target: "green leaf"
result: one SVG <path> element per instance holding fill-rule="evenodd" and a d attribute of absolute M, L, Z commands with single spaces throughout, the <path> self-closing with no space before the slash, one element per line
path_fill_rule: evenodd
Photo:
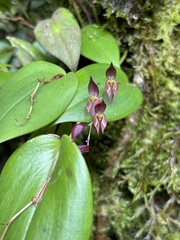
<path fill-rule="evenodd" d="M 54 12 L 51 19 L 44 20 L 37 25 L 34 32 L 37 40 L 46 50 L 59 59 L 68 66 L 71 71 L 76 71 L 79 60 L 80 55 L 81 39 L 81 32 L 78 24 L 76 20 L 70 11 L 64 8 L 61 8 Z"/>
<path fill-rule="evenodd" d="M 24 66 L 34 61 L 41 60 L 45 60 L 45 56 L 33 45 L 29 43 L 28 42 L 18 38 L 12 37 L 8 37 L 6 38 L 10 41 L 11 45 L 17 49 L 16 54 L 19 60 L 22 65 L 23 66 Z"/>
<path fill-rule="evenodd" d="M 13 74 L 12 72 L 1 72 L 0 70 L 0 89 L 1 87 Z"/>
<path fill-rule="evenodd" d="M 11 1 L 9 0 L 3 1 L 5 0 L 0 0 L 0 11 L 5 12 L 10 10 L 11 5 Z"/>
<path fill-rule="evenodd" d="M 37 130 L 32 133 L 29 139 L 32 138 L 36 137 L 40 135 L 49 134 L 56 134 L 60 136 L 64 135 L 65 134 L 70 135 L 72 131 L 72 123 L 68 122 L 66 122 L 59 125 L 60 126 L 55 125 L 52 123 L 49 124 L 44 127 Z"/>
<path fill-rule="evenodd" d="M 0 41 L 0 63 L 8 63 L 11 58 L 13 53 L 13 48 L 9 45 L 11 44 L 9 44 L 5 41 Z"/>
<path fill-rule="evenodd" d="M 1 63 L 0 64 L 0 72 L 8 72 L 8 69 L 5 64 Z"/>
<path fill-rule="evenodd" d="M 4 64 L 0 63 L 0 89 L 1 87 L 13 74 L 13 73 L 8 71 L 8 69 Z"/>
<path fill-rule="evenodd" d="M 55 239 L 72 240 L 77 239 L 88 240 L 90 235 L 92 222 L 92 192 L 90 179 L 87 167 L 81 153 L 77 147 L 68 136 L 64 135 L 61 140 L 54 135 L 42 135 L 29 141 L 16 150 L 10 158 L 4 168 L 0 177 L 0 210 L 3 214 L 0 215 L 0 222 L 5 223 L 27 204 L 36 196 L 47 179 L 51 177 L 40 202 L 37 207 L 33 204 L 15 219 L 7 231 L 4 240 L 9 239 L 23 240 Z M 6 226 L 0 225 L 0 236 Z"/>
<path fill-rule="evenodd" d="M 54 56 L 48 52 L 36 41 L 32 43 L 34 44 L 33 45 L 45 56 L 46 60 L 46 61 L 59 65 L 59 59 L 58 59 Z"/>
<path fill-rule="evenodd" d="M 105 30 L 100 26 L 96 25 L 88 25 L 82 29 L 82 42 L 81 53 L 83 56 L 92 60 L 99 63 L 110 63 L 112 62 L 114 66 L 119 67 L 120 63 L 120 57 L 119 48 L 116 40 L 112 35 L 111 33 Z"/>
<path fill-rule="evenodd" d="M 63 113 L 70 103 L 76 93 L 78 81 L 75 73 L 69 73 L 63 77 L 50 83 L 45 84 L 41 83 L 33 99 L 33 105 L 30 100 L 30 95 L 36 88 L 38 83 L 38 79 L 42 79 L 49 80 L 53 77 L 58 74 L 65 74 L 63 69 L 53 64 L 47 62 L 41 61 L 37 61 L 27 65 L 18 71 L 1 87 L 0 92 L 1 99 L 0 106 L 0 130 L 1 128 L 0 142 L 2 142 L 15 137 L 20 136 L 25 134 L 36 130 L 45 126 L 50 123 L 56 119 Z M 30 119 L 22 125 L 17 125 L 16 119 L 21 122 L 25 119 L 29 111 L 31 104 L 32 106 L 32 114 L 30 114 Z"/>
<path fill-rule="evenodd" d="M 59 123 L 69 121 L 78 122 L 91 122 L 93 117 L 87 112 L 86 107 L 87 100 L 89 99 L 88 86 L 90 77 L 91 75 L 93 79 L 97 84 L 100 90 L 99 97 L 103 97 L 107 106 L 105 112 L 106 118 L 107 116 L 107 121 L 113 121 L 118 120 L 125 117 L 134 112 L 138 108 L 142 101 L 142 94 L 140 90 L 136 87 L 128 84 L 128 79 L 124 72 L 120 69 L 116 67 L 116 79 L 119 84 L 119 89 L 115 97 L 111 103 L 110 102 L 105 92 L 105 86 L 106 78 L 105 73 L 109 65 L 105 64 L 92 64 L 80 70 L 76 73 L 78 77 L 79 83 L 77 92 L 73 100 L 64 113 L 57 119 L 55 123 Z"/>

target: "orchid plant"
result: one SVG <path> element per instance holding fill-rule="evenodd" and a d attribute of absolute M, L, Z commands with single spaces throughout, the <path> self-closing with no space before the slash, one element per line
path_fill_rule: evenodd
<path fill-rule="evenodd" d="M 103 134 L 108 122 L 121 119 L 136 111 L 142 101 L 141 91 L 135 86 L 129 84 L 126 74 L 122 71 L 119 65 L 119 48 L 114 37 L 100 26 L 94 25 L 89 25 L 81 29 L 75 18 L 69 10 L 60 8 L 56 11 L 51 18 L 38 23 L 34 31 L 38 47 L 17 38 L 8 37 L 12 46 L 18 48 L 17 57 L 22 64 L 21 68 L 13 73 L 7 70 L 0 89 L 1 102 L 0 113 L 1 143 L 5 142 L 20 136 L 29 136 L 28 141 L 22 144 L 9 158 L 0 176 L 0 240 L 7 239 L 66 239 L 70 240 L 79 239 L 88 240 L 91 233 L 93 209 L 92 187 L 89 173 L 83 154 L 90 151 L 90 138 L 92 125 L 98 134 Z M 86 123 L 90 126 L 86 144 L 77 146 L 74 141 L 83 130 Z M 97 62 L 77 70 L 80 55 Z M 50 62 L 46 58 L 48 52 L 65 64 L 64 68 Z M 24 51 L 26 51 L 26 59 L 24 59 Z M 45 53 L 42 55 L 42 47 Z"/>

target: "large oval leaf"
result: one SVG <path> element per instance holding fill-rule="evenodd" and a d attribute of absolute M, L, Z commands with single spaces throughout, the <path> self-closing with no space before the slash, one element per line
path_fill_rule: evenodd
<path fill-rule="evenodd" d="M 53 14 L 51 19 L 44 20 L 37 25 L 34 32 L 37 40 L 46 50 L 59 59 L 69 67 L 72 71 L 76 71 L 79 60 L 80 55 L 81 41 L 81 34 L 79 26 L 76 20 L 70 11 L 64 8 L 60 8 Z"/>
<path fill-rule="evenodd" d="M 106 118 L 107 116 L 107 121 L 113 121 L 118 120 L 127 116 L 135 111 L 140 105 L 142 100 L 142 96 L 141 92 L 137 87 L 129 85 L 127 77 L 124 72 L 120 69 L 116 67 L 116 79 L 119 84 L 119 89 L 115 97 L 111 103 L 105 93 L 105 86 L 106 78 L 105 73 L 109 65 L 105 64 L 92 64 L 76 72 L 79 80 L 78 90 L 73 100 L 64 113 L 56 121 L 56 123 L 64 122 L 68 121 L 81 122 L 91 122 L 93 117 L 89 114 L 86 109 L 86 104 L 89 97 L 88 90 L 89 79 L 91 75 L 93 79 L 97 84 L 100 91 L 99 97 L 103 97 L 107 106 L 105 112 Z"/>
<path fill-rule="evenodd" d="M 15 219 L 6 232 L 4 240 L 10 239 L 23 240 L 55 239 L 72 240 L 77 239 L 88 240 L 90 235 L 92 222 L 92 192 L 89 174 L 84 160 L 78 148 L 71 140 L 68 136 L 63 136 L 61 141 L 54 136 L 44 135 L 29 141 L 14 152 L 4 168 L 0 178 L 0 213 L 0 223 L 6 223 L 10 218 L 31 201 L 33 197 L 37 194 L 47 179 L 52 176 L 37 207 L 33 204 Z M 0 225 L 0 236 L 6 226 Z M 56 166 L 54 163 L 57 161 Z"/>
<path fill-rule="evenodd" d="M 33 61 L 41 60 L 45 60 L 45 56 L 33 45 L 29 43 L 28 42 L 18 38 L 12 37 L 7 37 L 7 38 L 10 42 L 12 46 L 16 48 L 16 54 L 21 64 L 24 66 L 32 62 Z"/>
<path fill-rule="evenodd" d="M 104 30 L 101 26 L 95 25 L 88 25 L 82 29 L 82 43 L 81 54 L 87 58 L 99 63 L 108 63 L 112 62 L 114 66 L 115 66 L 119 67 L 120 63 L 120 57 L 119 48 L 116 40 L 112 35 L 111 33 L 106 30 Z"/>
<path fill-rule="evenodd" d="M 18 71 L 4 84 L 0 90 L 1 101 L 0 104 L 0 130 L 1 128 L 0 142 L 31 132 L 45 126 L 60 116 L 65 110 L 73 98 L 76 91 L 78 82 L 76 74 L 70 73 L 59 79 L 47 84 L 42 83 L 36 93 L 33 99 L 32 112 L 29 120 L 22 125 L 17 125 L 16 119 L 22 122 L 26 117 L 29 111 L 31 104 L 30 98 L 30 94 L 35 90 L 38 83 L 38 79 L 46 78 L 44 80 L 49 80 L 57 74 L 65 74 L 63 69 L 53 64 L 46 62 L 41 61 L 37 61 L 27 65 Z"/>

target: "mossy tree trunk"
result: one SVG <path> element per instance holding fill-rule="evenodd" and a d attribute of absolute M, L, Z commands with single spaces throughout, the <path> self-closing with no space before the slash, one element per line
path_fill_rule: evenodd
<path fill-rule="evenodd" d="M 179 29 L 180 19 L 180 4 L 176 1 L 165 0 L 161 1 L 106 1 L 96 0 L 95 5 L 102 16 L 101 20 L 106 28 L 113 33 L 119 43 L 122 55 L 126 56 L 121 66 L 124 71 L 129 75 L 129 79 L 140 87 L 144 94 L 144 100 L 140 109 L 135 113 L 124 120 L 111 124 L 102 138 L 94 141 L 95 148 L 88 161 L 91 162 L 91 170 L 94 188 L 95 208 L 94 234 L 91 239 L 103 240 L 112 239 L 180 239 L 180 223 L 179 218 L 180 214 L 179 207 L 180 201 L 179 197 L 180 191 L 180 130 L 179 126 L 180 120 L 180 90 L 179 86 L 180 62 L 180 33 Z"/>

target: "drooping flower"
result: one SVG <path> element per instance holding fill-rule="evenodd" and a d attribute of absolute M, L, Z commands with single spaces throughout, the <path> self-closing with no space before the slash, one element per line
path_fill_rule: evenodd
<path fill-rule="evenodd" d="M 98 135 L 100 133 L 100 129 L 103 134 L 107 124 L 106 115 L 105 117 L 104 112 L 106 108 L 106 105 L 103 100 L 102 102 L 96 105 L 95 108 L 95 115 L 93 117 L 93 124 L 95 127 Z"/>
<path fill-rule="evenodd" d="M 88 86 L 88 90 L 90 97 L 87 102 L 86 107 L 87 111 L 93 116 L 95 113 L 95 106 L 100 103 L 101 103 L 101 101 L 98 97 L 99 93 L 99 89 L 97 85 L 93 80 L 91 76 L 90 78 L 89 84 Z"/>
<path fill-rule="evenodd" d="M 116 74 L 116 70 L 113 65 L 112 63 L 111 63 L 109 68 L 106 70 L 106 74 L 107 80 L 105 84 L 105 89 L 108 96 L 110 100 L 111 102 L 112 100 L 115 96 L 118 90 L 118 84 L 116 80 L 115 81 Z"/>
<path fill-rule="evenodd" d="M 71 136 L 72 140 L 73 142 L 77 136 L 82 132 L 84 128 L 84 124 L 82 123 L 79 123 L 75 124 L 72 130 Z M 89 152 L 89 145 L 77 145 L 79 149 L 83 154 Z"/>

